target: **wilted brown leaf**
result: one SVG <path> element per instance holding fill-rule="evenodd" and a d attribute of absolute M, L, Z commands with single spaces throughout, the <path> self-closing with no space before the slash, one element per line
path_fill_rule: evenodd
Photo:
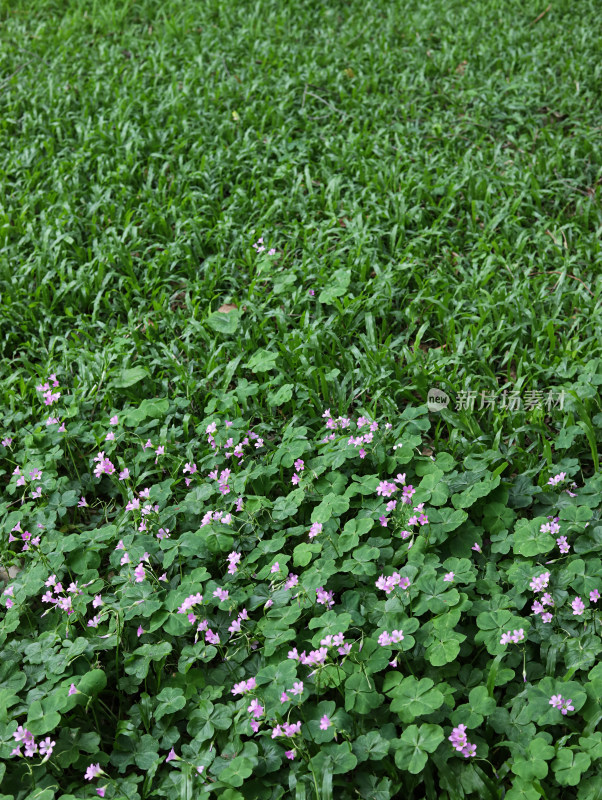
<path fill-rule="evenodd" d="M 218 313 L 229 313 L 232 311 L 237 309 L 237 306 L 234 304 L 224 304 L 217 309 Z"/>
<path fill-rule="evenodd" d="M 468 62 L 465 60 L 461 62 L 460 62 L 456 68 L 456 70 L 455 70 L 457 74 L 463 75 L 467 66 Z"/>

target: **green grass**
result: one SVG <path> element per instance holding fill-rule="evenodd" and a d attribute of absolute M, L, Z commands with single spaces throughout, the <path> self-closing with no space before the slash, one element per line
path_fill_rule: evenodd
<path fill-rule="evenodd" d="M 22 357 L 35 364 L 83 356 L 94 382 L 112 360 L 152 358 L 155 378 L 177 385 L 217 387 L 224 372 L 234 378 L 234 359 L 261 346 L 276 350 L 280 380 L 294 384 L 297 392 L 283 413 L 309 408 L 317 415 L 328 403 L 342 414 L 362 390 L 364 402 L 394 409 L 426 397 L 428 388 L 493 390 L 512 384 L 523 391 L 571 384 L 588 360 L 600 358 L 601 127 L 602 53 L 596 3 L 558 3 L 536 24 L 541 5 L 520 2 L 304 3 L 301 8 L 272 3 L 17 3 L 2 8 L 1 176 L 3 187 L 0 264 L 2 348 L 10 375 Z M 549 430 L 525 418 L 505 420 L 492 414 L 463 419 L 449 413 L 437 433 L 453 448 L 459 438 L 519 447 L 521 467 L 536 464 L 526 453 L 534 441 L 538 451 Z M 230 300 L 245 308 L 237 338 L 223 342 L 204 326 L 208 313 Z M 350 271 L 350 287 L 328 305 L 307 297 L 310 286 L 319 291 L 338 269 Z M 259 275 L 252 244 L 261 235 L 279 252 L 273 267 Z"/>

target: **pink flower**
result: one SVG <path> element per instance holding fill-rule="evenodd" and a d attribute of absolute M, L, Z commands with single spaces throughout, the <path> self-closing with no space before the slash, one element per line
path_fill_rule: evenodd
<path fill-rule="evenodd" d="M 320 533 L 321 533 L 323 527 L 321 523 L 313 523 L 310 529 L 309 534 L 309 538 L 312 539 Z"/>
<path fill-rule="evenodd" d="M 145 578 L 145 571 L 144 567 L 142 563 L 140 563 L 136 568 L 134 571 L 135 578 L 136 582 L 143 582 Z"/>
<path fill-rule="evenodd" d="M 137 636 L 138 638 L 145 632 L 141 625 L 139 626 L 137 630 Z"/>
<path fill-rule="evenodd" d="M 116 415 L 110 418 L 110 424 L 113 425 L 117 425 L 118 423 L 118 418 Z"/>
<path fill-rule="evenodd" d="M 262 716 L 264 712 L 264 708 L 255 697 L 251 702 L 247 709 L 248 712 L 252 714 L 256 719 Z"/>
<path fill-rule="evenodd" d="M 553 618 L 553 614 L 549 612 L 546 612 L 541 615 L 542 622 L 547 623 L 551 622 Z"/>
<path fill-rule="evenodd" d="M 228 599 L 229 594 L 228 590 L 226 590 L 222 588 L 218 588 L 213 592 L 213 596 L 218 598 L 220 602 L 222 602 Z"/>
<path fill-rule="evenodd" d="M 383 514 L 379 519 L 379 521 L 382 527 L 388 527 L 388 520 Z"/>
<path fill-rule="evenodd" d="M 449 582 L 453 581 L 454 577 L 454 572 L 450 572 L 446 574 L 445 575 L 443 579 L 444 582 Z"/>
<path fill-rule="evenodd" d="M 288 760 L 294 760 L 295 756 L 295 750 L 291 750 L 285 751 L 285 754 Z"/>
<path fill-rule="evenodd" d="M 316 599 L 318 604 L 322 604 L 326 605 L 330 607 L 334 605 L 334 592 L 325 590 L 323 587 L 318 587 L 316 590 Z"/>
<path fill-rule="evenodd" d="M 167 763 L 174 760 L 180 760 L 178 756 L 176 755 L 175 751 L 176 750 L 172 747 L 168 754 L 166 758 L 166 763 Z"/>
<path fill-rule="evenodd" d="M 562 707 L 560 709 L 562 714 L 565 715 L 570 711 L 574 711 L 574 707 L 572 705 L 572 700 L 570 699 L 563 699 Z"/>
<path fill-rule="evenodd" d="M 16 731 L 12 734 L 16 742 L 22 741 L 27 741 L 31 739 L 33 734 L 21 725 L 19 725 Z"/>
<path fill-rule="evenodd" d="M 538 576 L 533 578 L 529 584 L 531 589 L 536 592 L 541 591 L 546 588 L 547 588 L 550 576 L 550 572 L 544 572 Z"/>
<path fill-rule="evenodd" d="M 77 693 L 77 689 L 74 683 L 72 683 L 68 691 L 68 697 Z"/>
<path fill-rule="evenodd" d="M 476 745 L 469 743 L 465 732 L 466 730 L 466 725 L 460 724 L 452 730 L 452 734 L 448 738 L 454 747 L 456 751 L 460 752 L 467 758 L 476 755 Z"/>
<path fill-rule="evenodd" d="M 25 751 L 24 755 L 27 757 L 32 757 L 36 753 L 38 749 L 38 745 L 32 740 L 25 742 Z"/>
<path fill-rule="evenodd" d="M 101 768 L 99 763 L 93 764 L 88 767 L 84 776 L 86 780 L 91 780 L 95 778 L 95 777 L 103 772 Z"/>
<path fill-rule="evenodd" d="M 270 571 L 272 574 L 275 573 L 279 572 L 280 567 L 278 562 L 275 562 L 272 566 Z"/>
<path fill-rule="evenodd" d="M 562 706 L 563 700 L 562 696 L 560 694 L 558 695 L 554 695 L 550 697 L 549 704 L 551 705 L 555 708 L 559 708 Z"/>
<path fill-rule="evenodd" d="M 556 539 L 556 543 L 560 550 L 561 554 L 567 554 L 570 550 L 570 546 L 568 543 L 566 536 L 562 536 Z"/>
<path fill-rule="evenodd" d="M 331 721 L 327 715 L 323 715 L 320 720 L 320 729 L 322 730 L 326 730 L 332 725 Z"/>
<path fill-rule="evenodd" d="M 96 789 L 96 792 L 98 796 L 103 797 L 105 796 L 106 788 L 107 787 L 100 787 Z"/>
<path fill-rule="evenodd" d="M 598 601 L 600 598 L 600 593 L 597 589 L 592 591 L 591 591 L 589 595 L 590 602 L 594 603 Z"/>
<path fill-rule="evenodd" d="M 87 507 L 88 505 L 86 500 L 84 496 L 81 496 L 80 500 L 78 503 L 78 507 Z"/>
<path fill-rule="evenodd" d="M 376 489 L 377 495 L 385 497 L 389 497 L 397 490 L 397 486 L 393 483 L 385 481 L 381 481 Z"/>
<path fill-rule="evenodd" d="M 52 753 L 53 749 L 56 744 L 56 741 L 52 741 L 49 736 L 47 737 L 39 743 L 39 751 L 41 755 L 49 757 Z"/>
<path fill-rule="evenodd" d="M 580 597 L 576 597 L 572 602 L 573 615 L 582 615 L 585 609 L 585 606 L 583 602 Z"/>
<path fill-rule="evenodd" d="M 115 435 L 113 431 L 108 431 L 105 438 L 105 441 L 111 441 L 115 439 Z"/>
<path fill-rule="evenodd" d="M 475 542 L 471 549 L 474 550 L 479 553 L 483 553 L 479 544 Z"/>
<path fill-rule="evenodd" d="M 288 579 L 285 583 L 284 588 L 286 589 L 290 589 L 297 585 L 298 583 L 298 576 L 292 573 L 289 573 Z"/>
<path fill-rule="evenodd" d="M 119 473 L 119 478 L 120 480 L 124 480 L 130 477 L 129 469 L 127 468 L 126 468 Z"/>
<path fill-rule="evenodd" d="M 304 690 L 304 686 L 303 682 L 299 681 L 301 682 L 296 682 L 293 684 L 293 688 L 289 690 L 293 695 L 300 695 L 302 694 Z"/>

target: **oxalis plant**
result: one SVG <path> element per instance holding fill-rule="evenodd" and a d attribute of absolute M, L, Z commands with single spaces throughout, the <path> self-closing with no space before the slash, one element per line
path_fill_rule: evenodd
<path fill-rule="evenodd" d="M 577 463 L 560 464 L 557 473 L 503 480 L 505 468 L 477 458 L 459 466 L 448 453 L 424 450 L 427 409 L 409 407 L 395 420 L 372 419 L 366 412 L 335 418 L 326 408 L 318 437 L 297 418 L 270 429 L 243 417 L 239 401 L 246 388 L 207 398 L 203 419 L 194 419 L 181 397 L 103 405 L 50 373 L 26 391 L 32 408 L 12 415 L 23 427 L 4 431 L 0 453 L 5 493 L 1 505 L 2 613 L 0 621 L 0 770 L 2 798 L 138 798 L 305 799 L 478 798 L 595 800 L 602 796 L 600 620 L 600 476 L 576 483 Z"/>

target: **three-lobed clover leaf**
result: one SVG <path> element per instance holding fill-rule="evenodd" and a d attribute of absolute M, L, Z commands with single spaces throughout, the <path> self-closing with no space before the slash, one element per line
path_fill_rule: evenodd
<path fill-rule="evenodd" d="M 408 770 L 411 774 L 417 774 L 422 771 L 428 760 L 428 754 L 433 753 L 444 739 L 444 732 L 440 725 L 424 723 L 419 726 L 411 725 L 406 728 L 399 739 L 392 742 L 395 752 L 395 763 L 399 768 Z"/>
<path fill-rule="evenodd" d="M 540 780 L 546 777 L 548 773 L 548 766 L 547 762 L 555 756 L 555 750 L 542 736 L 538 736 L 529 742 L 525 754 L 513 759 L 510 766 L 515 775 L 517 775 L 526 780 Z"/>
<path fill-rule="evenodd" d="M 413 676 L 402 677 L 397 671 L 386 675 L 383 689 L 392 699 L 390 707 L 391 711 L 398 714 L 403 723 L 411 722 L 417 717 L 429 714 L 439 708 L 444 703 L 444 695 L 435 687 L 432 678 L 423 678 L 419 680 Z"/>

